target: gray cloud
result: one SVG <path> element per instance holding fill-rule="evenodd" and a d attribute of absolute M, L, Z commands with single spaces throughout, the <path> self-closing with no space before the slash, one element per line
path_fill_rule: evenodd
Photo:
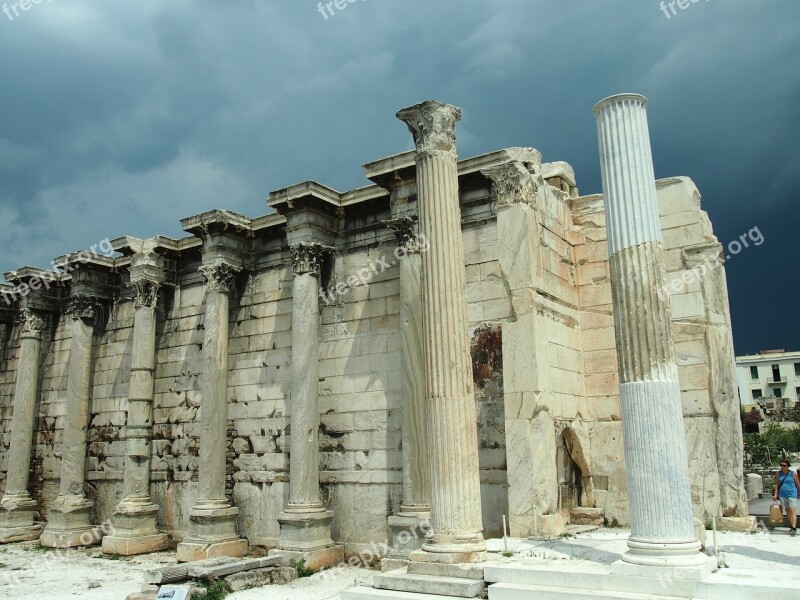
<path fill-rule="evenodd" d="M 648 94 L 657 176 L 689 175 L 697 182 L 719 237 L 725 242 L 758 225 L 768 242 L 735 258 L 728 266 L 737 348 L 741 352 L 772 346 L 796 346 L 800 320 L 792 302 L 798 291 L 795 241 L 800 212 L 795 196 L 800 180 L 799 118 L 800 72 L 796 66 L 800 41 L 800 7 L 795 0 L 713 0 L 696 3 L 667 20 L 657 1 L 533 0 L 368 0 L 355 2 L 325 20 L 314 1 L 108 0 L 55 0 L 36 5 L 12 21 L 0 13 L 0 245 L 4 272 L 26 264 L 46 266 L 54 256 L 118 235 L 180 235 L 178 219 L 218 205 L 254 216 L 265 212 L 267 192 L 302 180 L 316 179 L 343 190 L 364 184 L 360 164 L 411 147 L 410 137 L 393 115 L 397 109 L 430 96 L 460 105 L 465 113 L 458 135 L 462 157 L 512 145 L 534 145 L 549 159 L 572 162 L 584 193 L 601 191 L 592 105 L 603 97 L 623 90 Z"/>

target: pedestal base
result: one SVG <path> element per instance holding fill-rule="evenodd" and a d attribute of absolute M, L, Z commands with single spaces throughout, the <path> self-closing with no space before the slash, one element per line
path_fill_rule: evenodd
<path fill-rule="evenodd" d="M 177 546 L 177 561 L 185 562 L 223 556 L 238 557 L 243 556 L 248 550 L 248 541 L 239 537 L 236 531 L 236 518 L 239 512 L 238 508 L 233 507 L 220 503 L 211 503 L 206 505 L 198 504 L 191 511 L 188 533 L 183 542 Z"/>
<path fill-rule="evenodd" d="M 624 558 L 611 564 L 611 576 L 643 577 L 652 578 L 661 581 L 673 581 L 677 580 L 692 581 L 702 581 L 719 568 L 715 559 L 704 554 L 698 553 L 699 558 L 695 559 L 695 564 L 688 564 L 684 566 L 671 566 L 667 565 L 661 566 L 634 564 L 626 561 Z"/>
<path fill-rule="evenodd" d="M 188 541 L 180 543 L 177 548 L 177 558 L 178 562 L 188 562 L 220 557 L 240 557 L 245 555 L 248 550 L 248 543 L 246 539 L 236 539 L 222 542 L 208 543 L 204 543 Z"/>
<path fill-rule="evenodd" d="M 10 496 L 6 495 L 0 504 L 0 543 L 8 543 L 24 541 L 30 541 L 40 538 L 43 526 L 35 521 L 37 515 L 36 504 L 29 496 Z"/>
<path fill-rule="evenodd" d="M 149 535 L 145 535 L 125 536 L 121 535 L 105 536 L 102 541 L 102 553 L 109 554 L 124 556 L 128 556 L 158 552 L 164 550 L 169 547 L 169 538 L 167 534 L 160 533 Z"/>
<path fill-rule="evenodd" d="M 139 502 L 121 502 L 112 518 L 112 531 L 102 540 L 102 552 L 109 554 L 114 554 L 126 556 L 155 552 L 165 549 L 169 543 L 168 536 L 158 531 L 156 519 L 158 512 L 158 506 L 147 501 Z"/>
<path fill-rule="evenodd" d="M 330 547 L 321 549 L 303 552 L 278 549 L 270 550 L 268 555 L 280 557 L 282 566 L 286 567 L 291 565 L 292 560 L 298 562 L 303 561 L 305 568 L 315 571 L 336 567 L 344 562 L 344 547 L 340 545 L 335 545 Z"/>
<path fill-rule="evenodd" d="M 324 510 L 304 512 L 293 512 L 287 511 L 280 513 L 278 520 L 280 524 L 280 544 L 279 549 L 296 552 L 311 552 L 335 546 L 330 533 L 330 524 L 333 518 L 333 511 Z"/>
<path fill-rule="evenodd" d="M 442 564 L 481 563 L 487 561 L 487 554 L 486 550 L 468 551 L 470 550 L 442 552 L 431 552 L 426 550 L 424 544 L 423 549 L 412 552 L 408 559 L 413 562 L 426 562 Z"/>
<path fill-rule="evenodd" d="M 94 503 L 82 496 L 60 496 L 56 500 L 50 512 L 48 523 L 39 540 L 42 546 L 53 548 L 68 548 L 93 545 L 101 542 L 103 535 L 101 525 L 91 525 L 91 516 Z"/>
<path fill-rule="evenodd" d="M 406 515 L 401 514 L 388 517 L 388 524 L 391 534 L 391 547 L 387 558 L 408 560 L 411 552 L 421 549 L 426 540 L 426 533 L 431 530 L 430 515 Z"/>

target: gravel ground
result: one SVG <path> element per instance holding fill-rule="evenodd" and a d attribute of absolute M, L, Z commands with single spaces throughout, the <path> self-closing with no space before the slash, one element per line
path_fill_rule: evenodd
<path fill-rule="evenodd" d="M 18 600 L 65 599 L 88 600 L 124 600 L 127 595 L 141 589 L 143 570 L 175 563 L 174 552 L 164 552 L 145 556 L 115 559 L 104 557 L 98 548 L 64 551 L 43 550 L 37 543 L 19 543 L 0 547 L 0 598 Z M 800 565 L 800 537 L 789 537 L 788 530 L 778 529 L 772 532 L 763 531 L 753 534 L 718 533 L 718 543 L 722 557 L 731 569 L 741 570 L 774 571 L 797 570 Z M 625 541 L 630 532 L 622 529 L 602 529 L 553 541 L 509 540 L 509 548 L 515 555 L 570 560 L 582 559 L 607 564 L 617 560 L 626 549 Z M 339 600 L 340 592 L 355 585 L 370 585 L 373 571 L 345 567 L 298 580 L 286 586 L 271 586 L 230 594 L 228 600 Z M 498 553 L 504 549 L 503 540 L 489 540 L 490 551 Z M 713 551 L 713 536 L 708 532 L 709 552 Z"/>

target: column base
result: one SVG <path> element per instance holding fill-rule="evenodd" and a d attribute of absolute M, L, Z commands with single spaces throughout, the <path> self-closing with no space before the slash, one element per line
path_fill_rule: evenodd
<path fill-rule="evenodd" d="M 622 568 L 623 564 L 648 567 L 674 568 L 683 569 L 706 568 L 708 564 L 712 562 L 708 556 L 700 552 L 701 545 L 699 540 L 680 542 L 660 542 L 649 540 L 639 540 L 631 538 L 628 542 L 628 551 L 617 564 Z M 712 568 L 716 567 L 715 563 Z"/>
<path fill-rule="evenodd" d="M 158 506 L 152 503 L 147 499 L 124 501 L 119 504 L 112 518 L 112 530 L 110 534 L 105 536 L 102 541 L 102 553 L 126 556 L 156 552 L 165 549 L 169 544 L 168 536 L 158 531 L 157 522 Z"/>
<path fill-rule="evenodd" d="M 5 495 L 0 503 L 0 544 L 24 541 L 31 541 L 39 538 L 42 531 L 42 525 L 35 520 L 37 514 L 35 501 L 31 499 L 28 494 L 17 496 Z"/>
<path fill-rule="evenodd" d="M 188 533 L 185 539 L 177 546 L 177 561 L 186 562 L 224 556 L 239 557 L 247 553 L 248 549 L 248 541 L 239 537 L 236 530 L 236 518 L 239 512 L 238 508 L 232 507 L 224 502 L 198 503 L 190 512 L 190 519 Z"/>
<path fill-rule="evenodd" d="M 101 526 L 92 524 L 91 519 L 93 507 L 93 502 L 82 496 L 58 496 L 50 512 L 48 522 L 39 539 L 41 546 L 60 549 L 94 545 L 101 542 L 103 535 Z"/>
<path fill-rule="evenodd" d="M 423 544 L 421 549 L 410 553 L 411 562 L 427 562 L 443 564 L 476 563 L 486 562 L 487 558 L 487 548 L 486 543 L 481 534 L 461 538 L 451 535 L 434 536 L 430 538 Z"/>
<path fill-rule="evenodd" d="M 431 531 L 430 513 L 411 514 L 402 513 L 388 517 L 388 524 L 391 534 L 391 548 L 388 556 L 393 559 L 403 559 L 407 560 L 412 552 L 421 549 L 426 540 L 426 533 Z"/>

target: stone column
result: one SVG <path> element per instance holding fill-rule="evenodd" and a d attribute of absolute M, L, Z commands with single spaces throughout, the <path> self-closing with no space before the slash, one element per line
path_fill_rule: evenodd
<path fill-rule="evenodd" d="M 331 538 L 330 529 L 333 513 L 325 508 L 320 499 L 319 480 L 319 398 L 318 394 L 319 350 L 318 332 L 319 322 L 319 278 L 322 261 L 329 250 L 319 244 L 300 243 L 291 247 L 294 276 L 293 286 L 292 339 L 292 385 L 291 389 L 289 502 L 279 517 L 280 527 L 280 548 L 275 553 L 286 559 L 304 560 L 306 567 L 315 570 L 336 564 L 343 559 L 343 547 L 335 545 Z"/>
<path fill-rule="evenodd" d="M 41 545 L 56 548 L 65 548 L 100 543 L 102 536 L 101 527 L 90 524 L 94 503 L 85 496 L 85 470 L 87 454 L 87 434 L 89 415 L 92 349 L 95 319 L 100 308 L 99 301 L 95 297 L 79 294 L 72 297 L 72 322 L 70 350 L 67 368 L 67 391 L 64 426 L 62 437 L 60 480 L 60 493 L 50 510 L 48 523 L 40 539 Z"/>
<path fill-rule="evenodd" d="M 20 345 L 17 376 L 14 394 L 10 445 L 7 457 L 8 461 L 5 493 L 0 503 L 0 543 L 5 543 L 38 539 L 41 534 L 42 526 L 35 522 L 36 512 L 36 501 L 32 499 L 28 489 L 30 465 L 33 439 L 35 431 L 35 410 L 40 372 L 41 332 L 45 323 L 39 315 L 30 309 L 22 309 L 20 323 Z"/>
<path fill-rule="evenodd" d="M 403 251 L 403 257 L 399 264 L 400 280 L 401 383 L 403 413 L 402 434 L 403 474 L 403 500 L 398 514 L 389 517 L 388 523 L 393 535 L 393 547 L 392 558 L 408 558 L 411 552 L 420 548 L 431 518 L 429 458 L 427 433 L 423 342 L 421 277 L 422 263 L 420 238 L 415 236 L 415 221 L 407 217 L 388 222 L 397 237 L 398 245 Z"/>
<path fill-rule="evenodd" d="M 469 348 L 467 308 L 465 297 L 465 273 L 457 172 L 457 158 L 455 144 L 455 125 L 462 115 L 458 108 L 432 100 L 398 111 L 397 117 L 407 123 L 415 139 L 420 230 L 431 247 L 422 257 L 422 315 L 430 470 L 431 502 L 433 533 L 419 552 L 412 553 L 412 560 L 439 562 L 480 562 L 486 559 L 486 545 L 482 532 L 482 525 L 476 415 Z"/>
<path fill-rule="evenodd" d="M 138 256 L 134 256 L 131 271 L 131 285 L 135 291 L 135 310 L 127 422 L 127 452 L 124 471 L 123 498 L 116 508 L 112 518 L 113 528 L 112 534 L 103 537 L 102 548 L 104 553 L 123 555 L 132 555 L 159 551 L 165 548 L 168 542 L 168 535 L 158 532 L 157 525 L 158 506 L 152 502 L 150 494 L 150 466 L 153 412 L 156 335 L 156 310 L 160 281 L 136 274 Z"/>
<path fill-rule="evenodd" d="M 218 556 L 241 556 L 247 552 L 248 542 L 237 535 L 236 522 L 239 509 L 230 505 L 225 492 L 227 440 L 227 387 L 228 365 L 229 293 L 235 275 L 239 268 L 219 260 L 215 264 L 199 267 L 206 281 L 203 359 L 201 421 L 198 497 L 191 511 L 188 535 L 178 547 L 178 561 L 188 561 L 212 558 Z"/>
<path fill-rule="evenodd" d="M 593 110 L 597 118 L 608 237 L 615 328 L 618 357 L 625 461 L 632 529 L 624 562 L 633 565 L 691 568 L 708 564 L 708 557 L 700 553 L 700 542 L 695 534 L 679 381 L 672 337 L 669 299 L 667 295 L 662 236 L 644 97 L 626 94 L 602 100 Z"/>

